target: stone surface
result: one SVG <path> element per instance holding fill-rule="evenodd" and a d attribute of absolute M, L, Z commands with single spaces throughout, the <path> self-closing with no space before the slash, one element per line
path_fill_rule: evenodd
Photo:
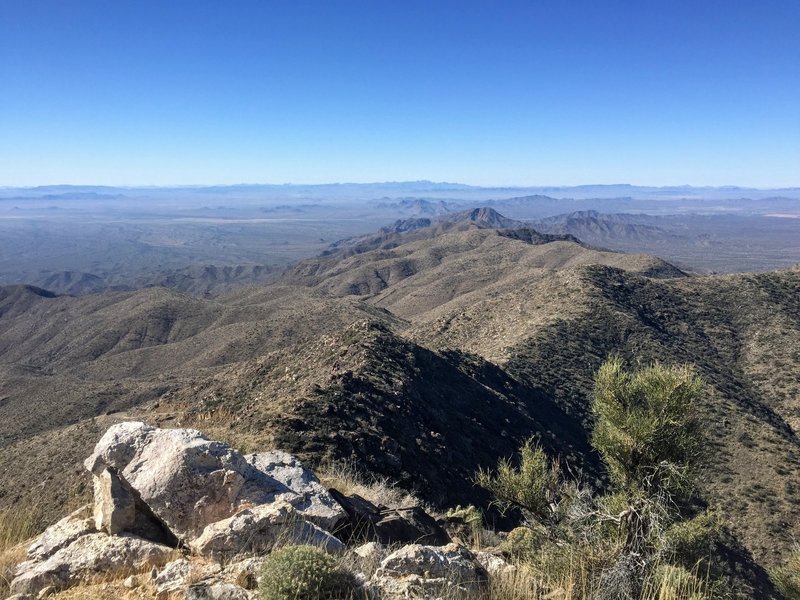
<path fill-rule="evenodd" d="M 94 493 L 94 512 L 95 528 L 99 531 L 103 531 L 111 535 L 133 530 L 135 523 L 135 498 L 129 486 L 122 481 L 113 468 L 106 468 L 93 477 Z"/>
<path fill-rule="evenodd" d="M 243 510 L 231 517 L 208 525 L 200 536 L 189 545 L 198 554 L 219 561 L 228 560 L 239 555 L 262 553 L 271 549 L 277 542 L 314 545 L 331 552 L 342 552 L 345 548 L 343 543 L 331 534 L 312 523 L 303 520 L 302 514 L 297 512 L 288 502 L 278 502 L 268 505 L 262 505 Z"/>
<path fill-rule="evenodd" d="M 173 549 L 129 535 L 109 536 L 102 533 L 90 533 L 79 538 L 42 561 L 32 560 L 19 564 L 16 577 L 11 584 L 11 593 L 34 595 L 49 585 L 57 589 L 69 587 L 88 575 L 100 573 L 111 576 L 131 570 L 145 569 L 151 566 L 165 564 L 173 554 Z"/>
<path fill-rule="evenodd" d="M 359 557 L 366 560 L 382 560 L 386 552 L 384 546 L 376 542 L 368 542 L 355 548 L 353 551 Z"/>
<path fill-rule="evenodd" d="M 95 477 L 101 477 L 105 470 L 114 469 L 122 481 L 128 484 L 159 521 L 181 540 L 188 542 L 198 537 L 209 524 L 226 519 L 242 509 L 283 500 L 297 505 L 300 512 L 308 512 L 309 518 L 332 528 L 345 514 L 311 474 L 296 459 L 284 453 L 262 453 L 245 457 L 224 443 L 209 440 L 198 431 L 191 429 L 158 429 L 137 421 L 114 425 L 104 434 L 85 464 Z"/>
<path fill-rule="evenodd" d="M 67 546 L 80 537 L 95 532 L 94 522 L 91 516 L 91 506 L 87 505 L 77 510 L 46 529 L 32 544 L 27 551 L 27 559 L 37 561 L 44 560 L 59 550 Z"/>
<path fill-rule="evenodd" d="M 167 564 L 154 575 L 153 579 L 157 598 L 165 598 L 172 594 L 186 589 L 190 582 L 207 578 L 223 571 L 219 564 L 190 561 L 185 558 L 180 558 Z"/>
<path fill-rule="evenodd" d="M 191 570 L 191 564 L 186 558 L 180 558 L 165 565 L 157 574 L 153 582 L 155 586 L 157 597 L 165 597 L 172 592 L 176 592 L 186 587 Z"/>
<path fill-rule="evenodd" d="M 337 525 L 346 519 L 347 515 L 344 510 L 321 484 L 317 478 L 310 470 L 306 469 L 298 459 L 292 455 L 285 452 L 277 450 L 246 455 L 246 460 L 253 466 L 281 483 L 300 496 L 301 500 L 291 501 L 295 509 L 302 513 L 305 519 L 312 522 L 329 531 L 334 531 Z"/>
<path fill-rule="evenodd" d="M 445 595 L 464 593 L 479 593 L 486 583 L 487 576 L 485 571 L 476 560 L 474 554 L 466 548 L 451 544 L 442 547 L 413 544 L 399 549 L 385 558 L 370 582 L 370 587 L 386 600 L 413 598 L 432 600 Z"/>
<path fill-rule="evenodd" d="M 215 581 L 206 581 L 193 584 L 187 589 L 185 596 L 185 600 L 250 600 L 255 597 L 246 590 L 237 585 L 225 582 Z"/>

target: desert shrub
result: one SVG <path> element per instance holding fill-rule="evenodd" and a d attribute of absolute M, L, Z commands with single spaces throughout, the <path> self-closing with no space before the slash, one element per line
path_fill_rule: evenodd
<path fill-rule="evenodd" d="M 796 547 L 785 564 L 774 568 L 770 572 L 770 576 L 777 590 L 788 600 L 800 600 L 800 547 Z"/>
<path fill-rule="evenodd" d="M 635 372 L 625 372 L 621 359 L 614 357 L 602 364 L 595 377 L 593 411 L 597 419 L 591 442 L 601 455 L 617 488 L 631 492 L 640 491 L 649 496 L 664 494 L 681 497 L 693 490 L 694 475 L 700 460 L 704 444 L 697 405 L 703 392 L 703 383 L 691 366 L 669 366 L 655 364 Z"/>
<path fill-rule="evenodd" d="M 516 506 L 529 512 L 536 520 L 547 521 L 552 515 L 552 506 L 555 502 L 560 479 L 558 465 L 550 461 L 541 447 L 532 440 L 527 440 L 520 449 L 518 467 L 509 459 L 501 459 L 495 471 L 481 469 L 476 476 L 476 483 L 488 490 L 495 496 L 497 505 L 503 510 Z"/>
<path fill-rule="evenodd" d="M 549 460 L 542 449 L 530 440 L 521 447 L 518 463 L 502 459 L 495 471 L 479 471 L 476 481 L 494 494 L 502 507 L 520 506 L 528 517 L 528 526 L 512 530 L 502 548 L 518 564 L 524 565 L 545 588 L 555 582 L 578 597 L 599 600 L 637 599 L 688 600 L 717 597 L 724 588 L 712 575 L 714 545 L 723 532 L 719 515 L 707 511 L 687 520 L 695 511 L 696 476 L 705 444 L 698 407 L 704 385 L 692 367 L 655 365 L 632 372 L 624 371 L 621 360 L 613 357 L 601 366 L 595 377 L 593 412 L 597 418 L 591 442 L 605 462 L 611 477 L 611 489 L 599 497 L 579 481 L 569 481 L 561 476 L 557 462 Z"/>
<path fill-rule="evenodd" d="M 462 508 L 460 505 L 447 511 L 446 516 L 446 521 L 453 527 L 469 536 L 476 543 L 480 542 L 481 533 L 483 526 L 483 516 L 480 510 L 472 504 Z"/>
<path fill-rule="evenodd" d="M 535 555 L 541 547 L 544 542 L 545 537 L 542 533 L 531 528 L 522 526 L 511 530 L 502 545 L 502 549 L 513 558 L 525 560 L 529 559 Z"/>
<path fill-rule="evenodd" d="M 714 551 L 714 545 L 720 538 L 722 530 L 722 520 L 716 512 L 706 511 L 691 519 L 675 522 L 665 531 L 662 549 L 663 554 L 680 565 L 691 567 L 711 556 Z"/>
<path fill-rule="evenodd" d="M 268 556 L 262 570 L 260 585 L 260 596 L 262 600 L 320 600 L 347 597 L 353 588 L 353 576 L 339 567 L 335 558 L 313 546 L 300 545 L 283 547 Z"/>

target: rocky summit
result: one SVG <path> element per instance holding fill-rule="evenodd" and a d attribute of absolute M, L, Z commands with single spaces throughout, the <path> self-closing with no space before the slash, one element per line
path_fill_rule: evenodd
<path fill-rule="evenodd" d="M 159 429 L 140 422 L 122 422 L 109 428 L 85 462 L 94 486 L 94 500 L 48 528 L 27 549 L 27 560 L 19 564 L 10 588 L 14 600 L 33 600 L 63 590 L 87 585 L 99 576 L 106 578 L 129 576 L 124 582 L 127 587 L 151 586 L 157 598 L 185 597 L 235 600 L 255 598 L 262 565 L 273 550 L 291 545 L 313 546 L 333 555 L 351 555 L 354 563 L 368 568 L 356 576 L 365 597 L 398 598 L 436 598 L 448 590 L 469 590 L 485 585 L 488 572 L 511 568 L 501 557 L 475 552 L 451 540 L 443 526 L 418 506 L 395 510 L 375 506 L 363 498 L 327 488 L 292 455 L 279 451 L 243 455 L 224 443 L 211 440 L 195 429 Z M 429 538 L 435 545 L 414 543 Z"/>

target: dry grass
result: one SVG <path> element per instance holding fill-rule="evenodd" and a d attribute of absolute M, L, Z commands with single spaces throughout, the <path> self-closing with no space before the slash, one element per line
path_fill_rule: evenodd
<path fill-rule="evenodd" d="M 13 578 L 16 565 L 25 558 L 28 542 L 37 532 L 35 525 L 34 513 L 33 509 L 20 509 L 15 511 L 9 510 L 0 511 L 0 596 L 7 594 L 10 583 Z"/>
<path fill-rule="evenodd" d="M 412 494 L 395 486 L 388 477 L 363 474 L 356 466 L 354 462 L 345 461 L 328 463 L 321 466 L 315 471 L 323 486 L 327 488 L 333 488 L 345 495 L 351 495 L 356 494 L 377 505 L 392 507 L 422 506 L 430 510 L 421 500 Z"/>
<path fill-rule="evenodd" d="M 153 581 L 147 576 L 139 577 L 140 585 L 132 589 L 126 588 L 123 584 L 125 578 L 117 578 L 87 583 L 64 590 L 50 597 L 55 600 L 148 600 L 156 597 L 156 591 Z M 163 600 L 177 600 L 185 595 L 181 592 L 171 594 Z"/>

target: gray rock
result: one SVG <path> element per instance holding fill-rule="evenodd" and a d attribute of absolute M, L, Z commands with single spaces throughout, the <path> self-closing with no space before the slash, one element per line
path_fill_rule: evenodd
<path fill-rule="evenodd" d="M 309 470 L 303 467 L 302 463 L 295 457 L 285 452 L 277 450 L 246 455 L 246 460 L 257 469 L 278 481 L 300 496 L 300 500 L 291 502 L 295 509 L 302 513 L 304 518 L 329 531 L 334 531 L 337 525 L 343 521 L 347 516 L 344 510 L 321 484 L 315 475 Z"/>
<path fill-rule="evenodd" d="M 184 597 L 187 600 L 251 600 L 251 594 L 246 590 L 234 584 L 217 581 L 208 581 L 193 584 L 188 588 Z"/>
<path fill-rule="evenodd" d="M 433 600 L 443 595 L 479 594 L 487 582 L 486 572 L 477 561 L 475 556 L 469 549 L 453 544 L 441 547 L 413 544 L 401 548 L 384 559 L 370 582 L 370 587 L 379 593 L 382 598 L 388 600 L 411 598 Z"/>
<path fill-rule="evenodd" d="M 184 558 L 180 558 L 165 565 L 158 573 L 154 579 L 157 597 L 164 597 L 171 593 L 176 592 L 186 587 L 191 570 L 190 562 Z"/>
<path fill-rule="evenodd" d="M 22 563 L 18 566 L 17 575 L 11 584 L 11 593 L 34 595 L 50 585 L 59 590 L 69 587 L 89 575 L 100 573 L 111 576 L 127 571 L 144 569 L 155 565 L 159 566 L 165 564 L 173 554 L 173 549 L 129 535 L 111 536 L 101 533 L 90 533 L 79 538 L 42 561 L 30 560 Z"/>
<path fill-rule="evenodd" d="M 376 541 L 384 545 L 405 544 L 412 543 L 434 545 L 443 545 L 451 542 L 451 538 L 441 526 L 419 506 L 392 509 L 382 506 L 378 506 L 355 494 L 347 496 L 332 488 L 329 493 L 343 508 L 348 518 L 336 532 L 350 543 Z"/>
<path fill-rule="evenodd" d="M 94 512 L 95 528 L 99 531 L 103 531 L 111 535 L 132 530 L 135 524 L 135 498 L 129 486 L 121 480 L 113 468 L 102 469 L 100 474 L 93 476 L 94 494 Z"/>
<path fill-rule="evenodd" d="M 200 536 L 189 545 L 198 554 L 219 561 L 229 560 L 244 554 L 256 554 L 268 551 L 278 542 L 297 544 L 308 544 L 320 547 L 330 552 L 342 552 L 345 548 L 343 543 L 331 534 L 315 525 L 304 520 L 302 513 L 297 512 L 288 502 L 277 502 L 242 510 L 231 517 L 208 525 Z"/>
<path fill-rule="evenodd" d="M 95 477 L 102 477 L 105 470 L 114 469 L 121 480 L 128 485 L 159 521 L 180 539 L 188 543 L 198 537 L 208 525 L 229 518 L 242 509 L 283 500 L 295 505 L 310 518 L 331 528 L 345 513 L 307 470 L 294 458 L 284 453 L 262 453 L 246 458 L 226 444 L 209 440 L 198 431 L 191 429 L 158 429 L 137 421 L 114 425 L 104 434 L 85 464 Z"/>
<path fill-rule="evenodd" d="M 221 566 L 215 563 L 192 562 L 184 558 L 180 558 L 165 565 L 153 578 L 156 591 L 156 598 L 166 598 L 172 594 L 186 589 L 190 582 L 208 578 L 221 572 Z"/>
<path fill-rule="evenodd" d="M 386 553 L 384 546 L 376 542 L 368 542 L 353 549 L 353 552 L 362 559 L 369 560 L 382 560 Z"/>
<path fill-rule="evenodd" d="M 27 551 L 27 559 L 37 561 L 42 561 L 81 537 L 96 531 L 91 515 L 91 505 L 85 505 L 46 529 L 32 544 Z"/>

